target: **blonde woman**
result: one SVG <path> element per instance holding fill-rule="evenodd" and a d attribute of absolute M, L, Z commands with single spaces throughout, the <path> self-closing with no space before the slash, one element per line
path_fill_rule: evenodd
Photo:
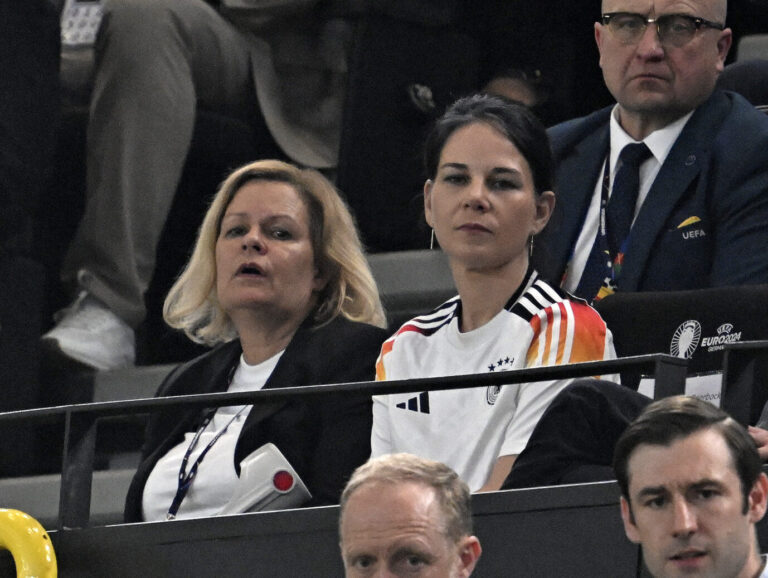
<path fill-rule="evenodd" d="M 331 184 L 319 172 L 276 161 L 259 161 L 240 168 L 225 180 L 205 217 L 190 262 L 166 298 L 164 317 L 171 326 L 184 330 L 191 339 L 216 348 L 174 370 L 158 391 L 164 396 L 371 380 L 376 356 L 384 337 L 385 318 L 374 281 L 367 265 L 351 215 Z M 152 415 L 142 459 L 126 500 L 125 521 L 153 520 L 213 515 L 220 511 L 235 491 L 241 460 L 269 441 L 278 447 L 314 495 L 311 504 L 336 503 L 350 473 L 369 456 L 370 402 L 361 398 L 336 397 L 280 403 L 250 414 L 251 406 L 204 411 L 179 409 Z"/>

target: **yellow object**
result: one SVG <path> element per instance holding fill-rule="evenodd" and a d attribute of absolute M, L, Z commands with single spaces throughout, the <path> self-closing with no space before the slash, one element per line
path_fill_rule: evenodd
<path fill-rule="evenodd" d="M 602 286 L 601 286 L 595 299 L 595 301 L 598 301 L 606 297 L 615 293 L 615 291 L 611 288 L 604 285 Z"/>
<path fill-rule="evenodd" d="M 683 228 L 687 226 L 701 221 L 702 220 L 698 217 L 696 216 L 692 216 L 686 219 L 677 226 L 678 229 Z"/>
<path fill-rule="evenodd" d="M 57 564 L 54 550 L 49 536 L 37 520 L 25 513 L 17 510 L 0 508 L 0 549 L 8 549 L 13 557 L 16 566 L 18 578 L 55 578 L 57 574 Z"/>

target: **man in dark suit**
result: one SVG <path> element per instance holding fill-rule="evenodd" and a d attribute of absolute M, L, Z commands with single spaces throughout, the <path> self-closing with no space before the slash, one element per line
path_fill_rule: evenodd
<path fill-rule="evenodd" d="M 737 94 L 714 90 L 732 40 L 731 29 L 725 28 L 726 0 L 695 0 L 682 5 L 669 0 L 603 0 L 601 21 L 594 26 L 605 83 L 617 101 L 617 105 L 554 127 L 550 132 L 556 161 L 559 214 L 542 235 L 544 270 L 570 291 L 591 301 L 617 291 L 674 290 L 768 282 L 768 119 Z M 622 150 L 628 144 L 643 142 L 647 147 L 647 157 L 639 162 L 639 179 L 625 219 L 629 229 L 612 235 L 610 214 L 615 179 L 624 165 Z"/>

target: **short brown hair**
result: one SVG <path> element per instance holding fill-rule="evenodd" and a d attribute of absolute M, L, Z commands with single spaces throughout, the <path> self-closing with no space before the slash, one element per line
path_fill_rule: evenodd
<path fill-rule="evenodd" d="M 629 477 L 628 466 L 632 453 L 642 444 L 668 446 L 676 441 L 706 429 L 714 429 L 721 434 L 731 454 L 734 466 L 740 480 L 743 497 L 743 510 L 747 511 L 749 494 L 762 470 L 762 465 L 754 442 L 744 427 L 737 422 L 724 411 L 710 403 L 695 397 L 680 395 L 661 399 L 647 406 L 637 419 L 631 423 L 618 440 L 614 451 L 613 468 L 623 496 L 629 501 Z"/>

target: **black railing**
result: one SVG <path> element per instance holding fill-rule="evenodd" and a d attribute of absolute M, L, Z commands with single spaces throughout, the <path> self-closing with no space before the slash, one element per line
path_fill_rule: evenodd
<path fill-rule="evenodd" d="M 163 410 L 171 406 L 216 407 L 285 400 L 342 393 L 371 395 L 443 390 L 534 382 L 617 374 L 627 371 L 644 373 L 655 377 L 655 398 L 684 393 L 686 372 L 686 360 L 660 354 L 654 354 L 606 361 L 523 369 L 494 373 L 376 382 L 362 382 L 262 390 L 253 392 L 199 394 L 158 398 L 81 404 L 19 411 L 0 414 L 0 424 L 22 421 L 29 423 L 64 423 L 64 447 L 59 508 L 58 529 L 87 527 L 90 515 L 90 500 L 98 420 L 106 418 L 129 415 L 147 414 Z"/>

